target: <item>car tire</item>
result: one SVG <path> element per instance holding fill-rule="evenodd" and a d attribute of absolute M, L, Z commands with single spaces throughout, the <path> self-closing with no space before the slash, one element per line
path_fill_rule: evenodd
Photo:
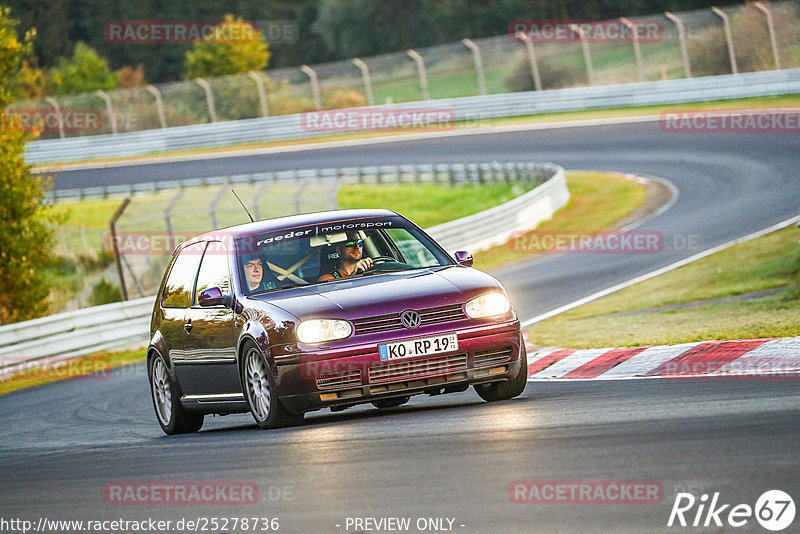
<path fill-rule="evenodd" d="M 262 429 L 270 429 L 291 426 L 298 424 L 303 420 L 303 414 L 293 414 L 284 407 L 277 394 L 276 383 L 268 362 L 262 351 L 253 342 L 247 341 L 244 346 L 242 362 L 242 382 L 248 404 L 252 415 L 257 425 Z"/>
<path fill-rule="evenodd" d="M 524 390 L 527 383 L 527 354 L 523 345 L 520 358 L 521 362 L 520 370 L 514 378 L 508 381 L 485 384 L 478 384 L 473 386 L 479 396 L 484 400 L 489 402 L 502 400 L 506 400 L 519 396 Z"/>
<path fill-rule="evenodd" d="M 373 401 L 372 404 L 375 407 L 379 409 L 383 409 L 395 407 L 400 406 L 410 401 L 410 396 L 404 396 L 402 397 L 398 397 L 385 399 L 381 399 Z"/>
<path fill-rule="evenodd" d="M 204 420 L 204 415 L 200 413 L 195 413 L 184 410 L 180 403 L 180 395 L 177 385 L 170 376 L 165 363 L 161 355 L 156 355 L 149 363 L 148 375 L 151 389 L 151 395 L 158 422 L 165 434 L 170 435 L 197 432 L 202 427 Z"/>

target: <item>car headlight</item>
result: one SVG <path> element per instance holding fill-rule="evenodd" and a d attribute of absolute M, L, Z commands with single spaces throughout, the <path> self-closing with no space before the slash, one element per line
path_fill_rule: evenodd
<path fill-rule="evenodd" d="M 319 343 L 341 339 L 348 337 L 352 332 L 352 327 L 349 322 L 335 319 L 310 319 L 301 322 L 296 329 L 297 338 L 300 342 L 312 344 Z"/>
<path fill-rule="evenodd" d="M 507 296 L 500 292 L 491 292 L 472 299 L 465 304 L 465 311 L 469 317 L 474 319 L 490 317 L 502 315 L 508 312 L 511 308 L 510 302 Z"/>

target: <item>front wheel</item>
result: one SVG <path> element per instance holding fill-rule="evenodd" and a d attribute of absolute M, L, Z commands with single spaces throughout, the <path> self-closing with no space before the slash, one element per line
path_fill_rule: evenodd
<path fill-rule="evenodd" d="M 520 361 L 521 360 L 520 370 L 515 377 L 508 381 L 485 384 L 480 384 L 473 386 L 478 395 L 484 400 L 489 402 L 493 401 L 506 400 L 513 398 L 521 394 L 524 390 L 527 383 L 527 354 L 523 345 Z"/>
<path fill-rule="evenodd" d="M 176 384 L 172 382 L 163 359 L 159 354 L 150 361 L 149 377 L 154 407 L 158 421 L 163 431 L 169 435 L 197 432 L 202 427 L 205 415 L 185 411 L 180 404 L 180 399 Z"/>
<path fill-rule="evenodd" d="M 303 414 L 296 415 L 287 411 L 280 401 L 278 396 L 274 378 L 264 354 L 254 343 L 248 342 L 244 349 L 243 370 L 243 383 L 251 413 L 257 425 L 262 429 L 278 428 L 298 424 L 303 420 Z"/>

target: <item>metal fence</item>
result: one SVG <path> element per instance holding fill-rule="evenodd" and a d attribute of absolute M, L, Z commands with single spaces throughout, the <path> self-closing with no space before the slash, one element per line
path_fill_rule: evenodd
<path fill-rule="evenodd" d="M 502 205 L 461 219 L 432 227 L 426 231 L 451 251 L 458 249 L 476 250 L 505 240 L 511 232 L 532 229 L 541 221 L 550 218 L 554 212 L 565 205 L 569 198 L 564 169 L 557 165 L 546 163 L 519 162 L 502 164 L 487 163 L 447 166 L 422 166 L 363 169 L 364 182 L 435 181 L 438 174 L 436 169 L 449 168 L 448 175 L 455 176 L 457 181 L 471 180 L 488 182 L 494 180 L 535 182 L 541 185 Z M 44 368 L 66 358 L 114 348 L 138 348 L 147 343 L 149 322 L 153 304 L 153 296 L 143 296 L 126 302 L 103 305 L 13 324 L 0 326 L 0 379 L 9 373 L 31 370 L 31 361 Z M 156 289 L 148 288 L 147 295 L 155 293 Z"/>
<path fill-rule="evenodd" d="M 800 2 L 752 3 L 745 5 L 630 18 L 630 23 L 654 23 L 661 29 L 657 40 L 638 42 L 599 42 L 577 39 L 567 42 L 524 43 L 525 39 L 512 39 L 511 34 L 446 44 L 400 52 L 317 65 L 276 69 L 205 80 L 183 81 L 122 90 L 73 95 L 12 104 L 8 110 L 40 110 L 45 113 L 94 109 L 101 119 L 90 125 L 45 128 L 42 139 L 119 133 L 294 114 L 311 110 L 388 104 L 511 92 L 663 80 L 800 67 Z"/>
<path fill-rule="evenodd" d="M 408 114 L 429 110 L 435 113 L 445 112 L 464 124 L 451 123 L 445 130 L 474 126 L 491 126 L 494 118 L 531 115 L 563 111 L 573 111 L 621 107 L 647 106 L 800 93 L 800 68 L 786 70 L 618 85 L 466 97 L 394 105 L 390 110 L 368 107 L 356 112 L 330 112 L 325 115 L 374 113 L 384 116 L 402 117 L 404 111 Z M 326 131 L 310 131 L 304 124 L 302 115 L 290 115 L 108 135 L 36 141 L 26 144 L 25 159 L 30 165 L 100 158 L 136 156 L 177 150 L 222 147 L 245 143 L 260 143 L 331 135 Z M 430 129 L 409 127 L 401 131 L 412 133 L 426 132 Z M 379 129 L 372 126 L 361 131 L 375 131 Z M 443 130 L 434 125 L 433 132 Z"/>

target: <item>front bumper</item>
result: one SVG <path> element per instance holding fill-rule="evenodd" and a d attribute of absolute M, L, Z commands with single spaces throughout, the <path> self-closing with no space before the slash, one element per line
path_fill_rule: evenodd
<path fill-rule="evenodd" d="M 296 413 L 312 411 L 326 407 L 344 407 L 386 398 L 407 396 L 425 393 L 434 394 L 461 391 L 474 384 L 510 380 L 521 370 L 521 351 L 525 350 L 518 321 L 514 321 L 440 333 L 454 332 L 458 335 L 459 347 L 458 352 L 381 362 L 376 343 L 326 351 L 318 351 L 303 361 L 277 363 L 277 378 L 279 395 L 284 406 L 290 411 Z"/>

